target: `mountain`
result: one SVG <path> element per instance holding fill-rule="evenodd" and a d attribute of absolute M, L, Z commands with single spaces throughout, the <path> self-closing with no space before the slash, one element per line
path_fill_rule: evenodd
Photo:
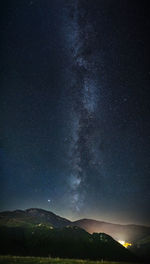
<path fill-rule="evenodd" d="M 144 238 L 149 235 L 150 235 L 150 227 L 143 226 L 137 225 L 124 225 L 108 223 L 94 220 L 90 219 L 82 219 L 72 223 L 73 225 L 78 226 L 84 229 L 88 232 L 90 233 L 97 232 L 103 232 L 108 234 L 118 241 L 121 240 L 128 241 L 126 242 L 134 243 L 139 240 Z"/>
<path fill-rule="evenodd" d="M 39 224 L 41 223 L 49 225 L 53 227 L 63 227 L 69 225 L 70 225 L 71 222 L 70 221 L 55 214 L 49 211 L 48 211 L 41 209 L 36 208 L 32 208 L 30 209 L 24 210 L 20 210 L 10 211 L 0 212 L 0 225 L 14 226 L 15 224 L 16 226 L 23 225 L 28 225 Z"/>
<path fill-rule="evenodd" d="M 109 235 L 118 241 L 121 240 L 132 243 L 135 243 L 140 240 L 145 238 L 145 237 L 150 235 L 150 227 L 143 226 L 137 225 L 124 225 L 108 223 L 100 221 L 98 221 L 90 219 L 83 219 L 76 221 L 72 222 L 53 213 L 52 212 L 41 209 L 35 208 L 30 208 L 32 209 L 0 212 L 0 225 L 15 226 L 25 225 L 31 226 L 35 224 L 44 224 L 48 225 L 52 227 L 59 228 L 67 226 L 77 226 L 85 230 L 89 233 L 105 233 Z"/>
<path fill-rule="evenodd" d="M 134 255 L 111 237 L 105 234 L 99 233 L 101 234 L 93 233 L 92 235 L 82 229 L 78 227 L 69 227 L 55 228 L 45 224 L 33 224 L 32 226 L 28 225 L 25 226 L 23 222 L 23 225 L 17 226 L 0 226 L 0 254 L 7 255 L 39 256 L 47 256 L 65 258 L 89 259 L 94 260 L 101 260 L 128 261 L 132 261 L 137 260 Z"/>

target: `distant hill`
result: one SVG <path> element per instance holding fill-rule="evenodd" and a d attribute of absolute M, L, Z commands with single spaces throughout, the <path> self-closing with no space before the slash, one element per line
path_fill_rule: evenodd
<path fill-rule="evenodd" d="M 40 224 L 40 223 L 48 225 L 52 227 L 59 228 L 67 226 L 77 226 L 85 230 L 89 233 L 105 233 L 109 235 L 118 241 L 119 240 L 124 240 L 128 242 L 135 243 L 140 240 L 150 235 L 150 227 L 141 226 L 137 225 L 122 225 L 103 222 L 90 219 L 83 219 L 76 221 L 72 222 L 53 213 L 52 212 L 41 209 L 35 208 L 30 208 L 32 209 L 0 212 L 0 225 L 11 226 L 17 226 L 16 227 L 24 224 L 24 226 L 29 225 L 31 226 L 35 224 Z"/>
<path fill-rule="evenodd" d="M 100 260 L 128 261 L 132 261 L 136 260 L 135 256 L 129 251 L 121 245 L 108 235 L 102 233 L 98 234 L 97 233 L 91 234 L 82 229 L 78 227 L 69 227 L 55 228 L 45 224 L 24 225 L 24 222 L 23 225 L 15 226 L 0 226 L 0 255 L 11 255 L 34 256 L 47 256 L 65 258 L 85 259 Z"/>
<path fill-rule="evenodd" d="M 137 225 L 124 225 L 108 223 L 94 220 L 90 219 L 82 219 L 71 223 L 84 229 L 88 232 L 90 233 L 97 232 L 103 232 L 108 234 L 117 240 L 124 240 L 129 242 L 134 243 L 139 240 L 144 238 L 149 235 L 150 235 L 150 227 L 143 226 Z"/>

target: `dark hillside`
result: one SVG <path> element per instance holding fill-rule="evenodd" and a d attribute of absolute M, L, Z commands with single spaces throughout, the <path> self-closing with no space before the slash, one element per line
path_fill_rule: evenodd
<path fill-rule="evenodd" d="M 2 255 L 6 255 L 10 254 L 12 255 L 35 256 L 47 256 L 64 258 L 87 259 L 99 260 L 103 259 L 107 260 L 124 261 L 131 261 L 135 260 L 134 255 L 109 236 L 105 234 L 97 234 L 95 233 L 92 235 L 88 233 L 84 230 L 78 227 L 52 228 L 46 225 L 40 226 L 35 225 L 34 227 L 11 227 L 1 226 L 0 229 L 1 238 L 0 253 Z"/>

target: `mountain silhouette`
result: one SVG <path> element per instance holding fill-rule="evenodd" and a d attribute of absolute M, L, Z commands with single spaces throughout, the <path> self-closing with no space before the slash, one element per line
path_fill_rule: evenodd
<path fill-rule="evenodd" d="M 109 235 L 115 239 L 116 241 L 123 240 L 128 242 L 135 243 L 139 240 L 144 239 L 145 237 L 150 235 L 150 227 L 143 226 L 137 225 L 124 225 L 108 223 L 100 221 L 98 221 L 90 219 L 83 219 L 76 221 L 73 222 L 68 220 L 53 213 L 52 212 L 41 209 L 35 208 L 29 208 L 31 209 L 24 210 L 20 210 L 0 212 L 0 225 L 14 226 L 25 225 L 41 224 L 46 224 L 52 227 L 59 228 L 67 226 L 77 226 L 85 230 L 89 233 L 105 233 Z"/>
<path fill-rule="evenodd" d="M 106 222 L 98 221 L 90 219 L 83 219 L 73 222 L 73 226 L 74 225 L 78 226 L 84 229 L 88 232 L 90 233 L 97 232 L 103 232 L 108 234 L 118 241 L 121 240 L 123 240 L 129 242 L 134 243 L 138 240 L 142 239 L 149 235 L 150 235 L 150 227 L 143 226 L 130 224 L 131 225 L 125 225 L 108 223 Z"/>
<path fill-rule="evenodd" d="M 52 226 L 53 227 L 62 227 L 70 224 L 71 223 L 70 221 L 55 214 L 49 211 L 43 210 L 44 209 L 33 208 L 29 208 L 31 209 L 22 210 L 8 211 L 0 212 L 0 224 L 4 224 L 9 226 L 13 225 L 14 227 L 15 223 L 17 227 L 17 225 L 28 224 L 37 224 L 44 223 Z"/>
<path fill-rule="evenodd" d="M 134 254 L 120 244 L 107 234 L 101 233 L 96 233 L 90 234 L 83 229 L 74 226 L 70 226 L 58 228 L 53 227 L 44 223 L 36 224 L 25 224 L 25 222 L 20 222 L 19 225 L 11 223 L 11 225 L 1 225 L 0 228 L 0 254 L 5 255 L 11 255 L 34 256 L 47 256 L 65 258 L 83 259 L 100 260 L 129 261 L 133 261 L 137 260 Z"/>

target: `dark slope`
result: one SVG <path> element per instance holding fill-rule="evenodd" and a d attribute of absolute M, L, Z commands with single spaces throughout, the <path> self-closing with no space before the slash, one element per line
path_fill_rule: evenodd
<path fill-rule="evenodd" d="M 78 226 L 84 229 L 88 232 L 91 233 L 96 232 L 98 233 L 103 232 L 108 234 L 117 240 L 124 240 L 129 242 L 134 243 L 138 240 L 143 238 L 150 234 L 150 227 L 134 225 L 124 225 L 114 224 L 98 221 L 90 219 L 82 219 L 72 223 L 73 225 Z"/>
<path fill-rule="evenodd" d="M 9 211 L 1 212 L 0 215 L 0 223 L 1 225 L 4 224 L 9 226 L 14 225 L 12 226 L 16 225 L 16 226 L 24 224 L 38 224 L 43 223 L 49 225 L 53 227 L 62 227 L 70 224 L 71 223 L 70 221 L 55 214 L 49 211 L 47 211 L 42 209 L 34 208 L 30 208 L 32 209 L 22 210 Z"/>
<path fill-rule="evenodd" d="M 66 258 L 88 259 L 99 260 L 101 259 L 119 261 L 132 261 L 136 260 L 134 255 L 109 236 L 105 234 L 97 234 L 95 233 L 92 235 L 88 233 L 84 230 L 77 227 L 51 228 L 45 225 L 35 225 L 31 227 L 27 226 L 12 227 L 4 226 L 0 227 L 1 240 L 0 241 L 0 254 L 22 255 L 31 256 L 46 256 Z"/>
<path fill-rule="evenodd" d="M 114 239 L 119 240 L 124 240 L 128 242 L 135 243 L 135 242 L 144 238 L 149 235 L 150 235 L 150 227 L 147 227 L 135 225 L 124 225 L 114 224 L 88 219 L 83 219 L 73 222 L 72 222 L 53 213 L 49 211 L 47 211 L 42 209 L 32 208 L 31 209 L 23 210 L 18 210 L 10 212 L 11 211 L 4 212 L 0 212 L 0 225 L 15 226 L 25 225 L 31 226 L 35 224 L 44 224 L 49 225 L 49 226 L 58 228 L 68 226 L 77 226 L 81 228 L 86 230 L 89 233 L 105 233 L 113 237 Z"/>
<path fill-rule="evenodd" d="M 150 236 L 146 236 L 145 238 L 137 241 L 130 249 L 131 251 L 142 259 L 143 259 L 147 260 L 147 263 L 150 263 Z"/>

